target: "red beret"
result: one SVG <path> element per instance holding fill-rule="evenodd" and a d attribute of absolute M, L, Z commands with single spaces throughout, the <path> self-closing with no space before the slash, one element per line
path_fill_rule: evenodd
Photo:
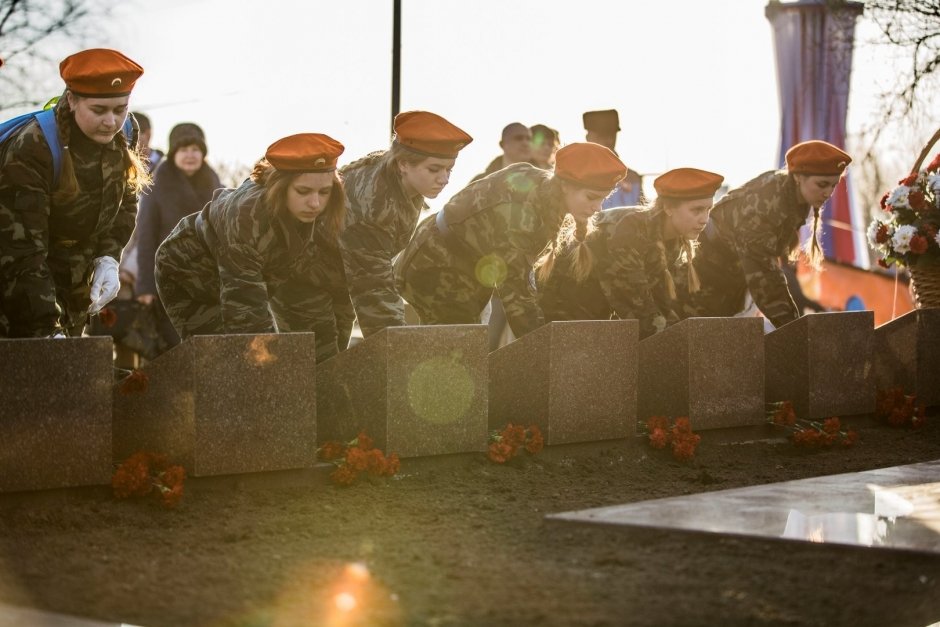
<path fill-rule="evenodd" d="M 588 188 L 606 191 L 612 190 L 627 174 L 627 168 L 613 151 L 603 146 L 589 142 L 567 144 L 556 153 L 555 175 L 560 178 Z"/>
<path fill-rule="evenodd" d="M 143 68 L 116 50 L 98 48 L 85 50 L 69 56 L 60 63 L 60 74 L 69 90 L 78 96 L 91 97 L 115 97 L 126 96 L 130 94 L 137 80 L 143 73 Z"/>
<path fill-rule="evenodd" d="M 681 199 L 711 198 L 722 184 L 724 177 L 715 173 L 694 168 L 678 168 L 666 172 L 655 179 L 653 184 L 658 196 Z"/>
<path fill-rule="evenodd" d="M 422 111 L 409 111 L 398 114 L 394 119 L 395 137 L 397 143 L 413 151 L 427 156 L 447 159 L 456 158 L 460 150 L 473 141 L 471 136 L 442 117 L 430 112 Z"/>
<path fill-rule="evenodd" d="M 278 140 L 269 146 L 264 156 L 272 166 L 280 171 L 301 173 L 312 172 L 331 172 L 336 169 L 337 160 L 344 150 L 344 146 L 339 142 L 324 134 L 310 133 L 303 133 L 289 136 Z"/>
<path fill-rule="evenodd" d="M 819 140 L 810 140 L 793 145 L 786 153 L 786 160 L 788 171 L 792 173 L 815 175 L 841 175 L 847 166 L 852 160 L 850 156 L 842 150 L 827 142 Z"/>

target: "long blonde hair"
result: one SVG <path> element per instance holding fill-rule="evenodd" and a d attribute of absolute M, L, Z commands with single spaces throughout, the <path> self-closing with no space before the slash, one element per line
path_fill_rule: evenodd
<path fill-rule="evenodd" d="M 566 214 L 554 240 L 544 250 L 534 265 L 537 281 L 541 284 L 549 279 L 559 256 L 565 259 L 570 259 L 571 272 L 574 279 L 579 283 L 585 280 L 590 274 L 593 268 L 594 260 L 593 254 L 585 242 L 585 238 L 593 230 L 593 220 L 576 221 L 572 215 Z"/>
<path fill-rule="evenodd" d="M 787 256 L 790 261 L 794 262 L 803 257 L 810 266 L 815 270 L 821 270 L 824 259 L 824 254 L 819 243 L 820 229 L 820 213 L 821 209 L 818 207 L 813 207 L 813 224 L 810 238 L 801 246 L 799 242 L 799 231 L 794 232 L 788 244 L 789 250 Z M 789 173 L 789 176 L 794 186 L 798 189 L 799 185 L 796 179 L 797 174 Z M 840 179 L 845 176 L 844 172 L 840 175 Z"/>
<path fill-rule="evenodd" d="M 680 244 L 681 252 L 686 261 L 688 286 L 689 292 L 693 293 L 700 290 L 700 281 L 693 264 L 697 242 L 686 238 L 681 238 Z M 667 209 L 671 209 L 683 201 L 660 196 L 655 199 L 650 208 L 651 212 L 656 215 L 661 214 L 663 220 L 669 220 Z M 669 261 L 665 256 L 665 244 L 660 240 L 660 249 L 662 256 L 662 260 L 666 269 L 663 279 L 669 296 L 673 300 L 677 298 L 675 282 L 669 269 Z"/>
<path fill-rule="evenodd" d="M 74 165 L 69 148 L 71 137 L 71 125 L 73 114 L 68 102 L 69 91 L 67 88 L 59 99 L 54 110 L 59 139 L 62 147 L 61 166 L 58 183 L 52 194 L 52 202 L 56 205 L 63 205 L 74 201 L 81 191 L 75 173 Z M 144 164 L 144 159 L 138 151 L 136 146 L 132 147 L 129 144 L 132 138 L 125 137 L 123 131 L 119 131 L 113 141 L 121 142 L 126 183 L 137 196 L 152 182 L 149 170 Z M 72 98 L 83 98 L 73 94 Z"/>

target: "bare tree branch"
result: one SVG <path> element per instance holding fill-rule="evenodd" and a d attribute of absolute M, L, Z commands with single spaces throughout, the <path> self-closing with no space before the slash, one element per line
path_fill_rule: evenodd
<path fill-rule="evenodd" d="M 56 48 L 55 43 L 67 41 L 81 45 L 87 38 L 97 19 L 105 16 L 103 0 L 0 0 L 0 57 L 6 62 L 0 73 L 0 91 L 3 95 L 0 110 L 42 104 L 52 95 L 49 91 L 55 80 L 55 73 L 48 70 L 56 67 L 59 59 L 51 57 L 47 50 Z"/>

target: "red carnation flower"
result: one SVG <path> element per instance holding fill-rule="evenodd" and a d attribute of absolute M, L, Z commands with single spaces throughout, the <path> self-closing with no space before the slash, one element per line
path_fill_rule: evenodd
<path fill-rule="evenodd" d="M 927 251 L 928 245 L 928 240 L 924 237 L 920 235 L 916 235 L 911 238 L 909 246 L 912 253 L 918 254 L 922 254 Z"/>
<path fill-rule="evenodd" d="M 666 430 L 656 427 L 649 436 L 651 446 L 654 448 L 661 449 L 665 448 L 669 440 Z"/>
<path fill-rule="evenodd" d="M 147 374 L 135 368 L 122 382 L 120 386 L 120 393 L 124 395 L 139 394 L 146 392 L 149 384 L 149 378 Z"/>
<path fill-rule="evenodd" d="M 504 463 L 510 459 L 514 453 L 514 448 L 503 442 L 494 442 L 489 445 L 488 452 L 488 458 L 492 461 L 498 463 Z"/>
<path fill-rule="evenodd" d="M 330 478 L 335 483 L 342 486 L 347 486 L 352 484 L 355 480 L 358 473 L 347 464 L 343 464 L 331 473 Z"/>
<path fill-rule="evenodd" d="M 526 452 L 534 455 L 540 452 L 544 446 L 544 439 L 540 431 L 536 425 L 530 425 L 529 430 L 530 435 L 525 445 Z"/>
<path fill-rule="evenodd" d="M 882 244 L 886 243 L 888 240 L 888 229 L 887 225 L 883 224 L 879 224 L 876 234 L 875 239 L 877 243 Z"/>
<path fill-rule="evenodd" d="M 366 434 L 364 430 L 359 432 L 356 439 L 356 446 L 357 446 L 364 451 L 367 451 L 373 448 L 374 444 L 374 440 Z"/>
<path fill-rule="evenodd" d="M 889 198 L 890 194 L 889 192 L 885 192 L 881 199 L 880 200 L 880 206 L 882 210 L 889 210 L 887 207 L 887 199 Z"/>
<path fill-rule="evenodd" d="M 104 307 L 98 314 L 100 322 L 107 328 L 113 327 L 116 323 L 118 319 L 118 315 L 114 309 L 110 307 Z"/>
<path fill-rule="evenodd" d="M 908 202 L 912 209 L 919 211 L 927 207 L 926 199 L 924 193 L 919 190 L 911 191 L 908 196 Z"/>
<path fill-rule="evenodd" d="M 913 185 L 917 178 L 917 173 L 914 173 L 899 181 L 899 184 L 909 187 Z"/>
<path fill-rule="evenodd" d="M 392 476 L 398 473 L 400 466 L 400 461 L 399 457 L 397 453 L 391 453 L 385 461 L 384 476 Z"/>
<path fill-rule="evenodd" d="M 825 420 L 823 424 L 823 430 L 828 434 L 837 434 L 840 430 L 841 426 L 839 417 L 832 417 Z"/>
<path fill-rule="evenodd" d="M 366 470 L 369 465 L 369 459 L 365 451 L 358 447 L 352 447 L 347 451 L 345 461 L 348 466 L 357 472 Z"/>

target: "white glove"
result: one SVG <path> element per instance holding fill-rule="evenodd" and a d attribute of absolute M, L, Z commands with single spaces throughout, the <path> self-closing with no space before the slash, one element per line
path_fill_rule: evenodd
<path fill-rule="evenodd" d="M 104 256 L 95 259 L 90 292 L 91 303 L 88 310 L 89 314 L 96 314 L 106 305 L 117 296 L 120 288 L 119 265 L 115 259 L 109 256 Z"/>

